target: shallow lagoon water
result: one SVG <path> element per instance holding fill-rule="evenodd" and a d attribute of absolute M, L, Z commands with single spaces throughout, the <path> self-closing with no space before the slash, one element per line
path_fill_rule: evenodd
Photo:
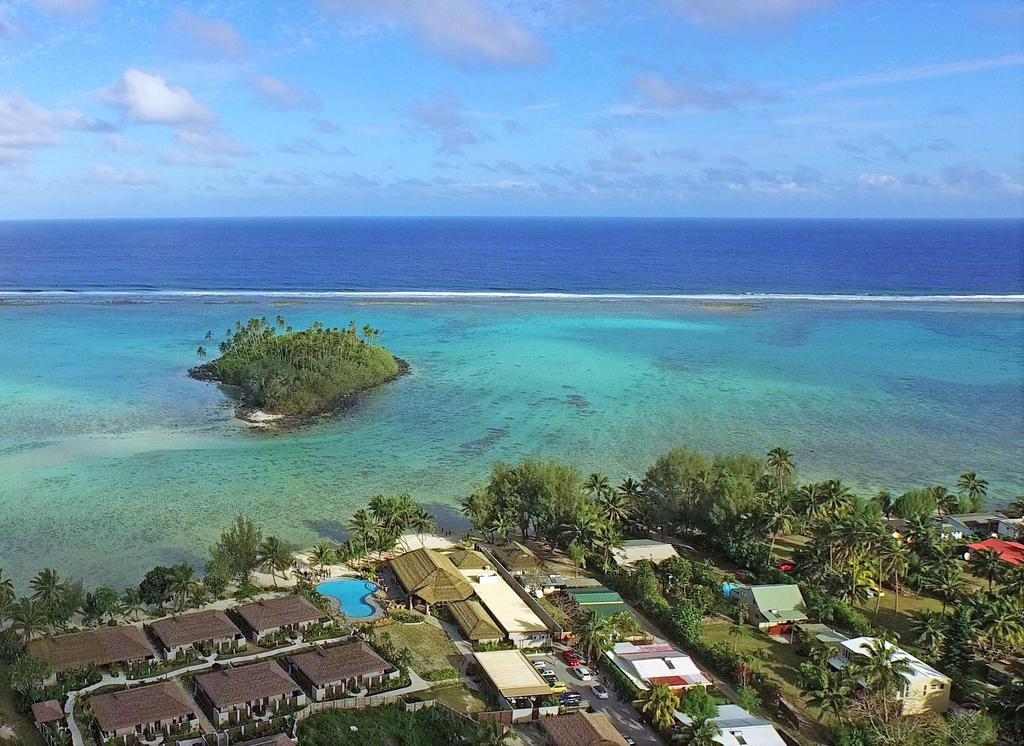
<path fill-rule="evenodd" d="M 255 518 L 266 530 L 298 543 L 343 538 L 347 516 L 378 492 L 408 491 L 451 524 L 461 496 L 483 481 L 493 460 L 552 455 L 619 478 L 640 475 L 654 456 L 674 443 L 715 451 L 785 447 L 795 452 L 802 480 L 837 475 L 863 492 L 951 482 L 969 468 L 990 479 L 994 504 L 1024 491 L 1019 457 L 1024 439 L 1024 308 L 1019 304 L 774 302 L 710 304 L 664 301 L 416 301 L 179 299 L 143 302 L 21 302 L 0 305 L 0 566 L 21 585 L 43 565 L 97 582 L 131 583 L 157 562 L 202 562 L 218 533 L 238 512 Z M 329 324 L 370 323 L 384 331 L 383 342 L 413 365 L 411 374 L 364 397 L 354 410 L 288 434 L 253 433 L 232 417 L 232 402 L 214 385 L 191 380 L 184 374 L 209 328 L 218 339 L 235 320 L 281 313 L 296 327 L 320 319 Z"/>

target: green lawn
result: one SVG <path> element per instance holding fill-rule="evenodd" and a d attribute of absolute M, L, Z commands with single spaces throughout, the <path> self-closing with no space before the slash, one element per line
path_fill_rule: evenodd
<path fill-rule="evenodd" d="M 435 688 L 419 695 L 426 699 L 435 699 L 459 712 L 468 713 L 482 712 L 488 710 L 488 703 L 463 684 Z"/>
<path fill-rule="evenodd" d="M 471 722 L 438 708 L 427 708 L 415 713 L 405 713 L 400 706 L 384 706 L 359 710 L 333 710 L 314 715 L 299 724 L 299 738 L 306 746 L 449 746 L 468 737 L 477 730 Z"/>
<path fill-rule="evenodd" d="M 422 676 L 430 672 L 449 667 L 459 668 L 463 657 L 446 633 L 441 629 L 428 622 L 417 624 L 407 624 L 397 623 L 381 628 L 379 632 L 389 634 L 397 648 L 408 648 L 412 657 L 412 667 L 415 672 Z"/>
<path fill-rule="evenodd" d="M 762 670 L 779 688 L 787 699 L 799 706 L 801 702 L 801 690 L 797 687 L 798 668 L 807 659 L 796 654 L 794 645 L 780 643 L 761 633 L 750 625 L 738 625 L 723 622 L 705 625 L 705 639 L 711 642 L 722 642 L 741 651 L 758 652 L 763 659 Z M 729 636 L 729 629 L 739 627 L 743 633 L 737 638 Z"/>

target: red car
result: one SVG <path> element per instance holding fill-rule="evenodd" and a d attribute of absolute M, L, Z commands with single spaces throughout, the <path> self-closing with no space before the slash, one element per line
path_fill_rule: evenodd
<path fill-rule="evenodd" d="M 792 572 L 795 568 L 795 564 L 784 562 L 777 565 L 778 569 L 784 572 Z"/>
<path fill-rule="evenodd" d="M 568 650 L 563 653 L 563 659 L 566 664 L 570 667 L 575 667 L 581 665 L 581 660 L 575 652 L 571 650 Z"/>

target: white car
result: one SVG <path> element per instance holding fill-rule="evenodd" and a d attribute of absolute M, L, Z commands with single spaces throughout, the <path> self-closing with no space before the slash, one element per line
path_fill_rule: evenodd
<path fill-rule="evenodd" d="M 546 668 L 538 669 L 539 673 L 542 677 L 553 676 L 557 675 L 553 669 L 549 667 L 544 667 Z"/>
<path fill-rule="evenodd" d="M 589 669 L 583 666 L 579 666 L 572 669 L 572 672 L 575 677 L 582 681 L 591 681 L 593 677 Z"/>
<path fill-rule="evenodd" d="M 532 661 L 532 665 L 535 669 L 539 671 L 549 667 L 546 661 L 542 660 L 535 660 L 537 661 Z"/>
<path fill-rule="evenodd" d="M 592 687 L 592 692 L 597 698 L 602 700 L 609 699 L 609 693 L 607 689 L 599 684 Z"/>

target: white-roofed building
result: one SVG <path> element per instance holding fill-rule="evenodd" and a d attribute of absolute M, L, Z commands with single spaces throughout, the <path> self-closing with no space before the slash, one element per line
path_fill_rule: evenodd
<path fill-rule="evenodd" d="M 711 683 L 690 657 L 683 654 L 670 645 L 663 643 L 644 645 L 638 645 L 628 642 L 621 642 L 614 645 L 608 656 L 638 687 L 644 690 L 648 689 L 653 685 L 665 685 L 674 690 L 683 690 L 698 686 L 708 687 Z"/>
<path fill-rule="evenodd" d="M 617 565 L 624 567 L 629 567 L 642 560 L 648 560 L 656 564 L 671 558 L 678 556 L 673 546 L 667 543 L 649 539 L 625 540 L 621 546 L 612 548 L 612 556 Z"/>
<path fill-rule="evenodd" d="M 468 580 L 473 592 L 477 597 L 482 605 L 498 624 L 505 636 L 509 640 L 518 648 L 537 647 L 551 644 L 550 632 L 544 623 L 505 580 L 492 570 L 482 569 L 461 569 L 461 573 Z"/>
<path fill-rule="evenodd" d="M 720 733 L 712 739 L 716 743 L 726 746 L 786 746 L 786 743 L 768 720 L 754 715 L 738 705 L 728 704 L 719 706 L 717 715 L 709 720 L 718 726 Z M 675 719 L 686 727 L 692 724 L 692 718 L 677 711 Z"/>
<path fill-rule="evenodd" d="M 927 712 L 944 713 L 948 710 L 952 680 L 948 677 L 904 650 L 886 642 L 886 649 L 890 651 L 890 659 L 903 660 L 910 664 L 910 672 L 904 675 L 905 683 L 898 695 L 903 703 L 903 715 L 919 714 Z M 841 669 L 858 659 L 870 655 L 870 646 L 876 638 L 868 637 L 857 637 L 838 643 L 835 654 L 828 662 L 833 668 Z"/>

